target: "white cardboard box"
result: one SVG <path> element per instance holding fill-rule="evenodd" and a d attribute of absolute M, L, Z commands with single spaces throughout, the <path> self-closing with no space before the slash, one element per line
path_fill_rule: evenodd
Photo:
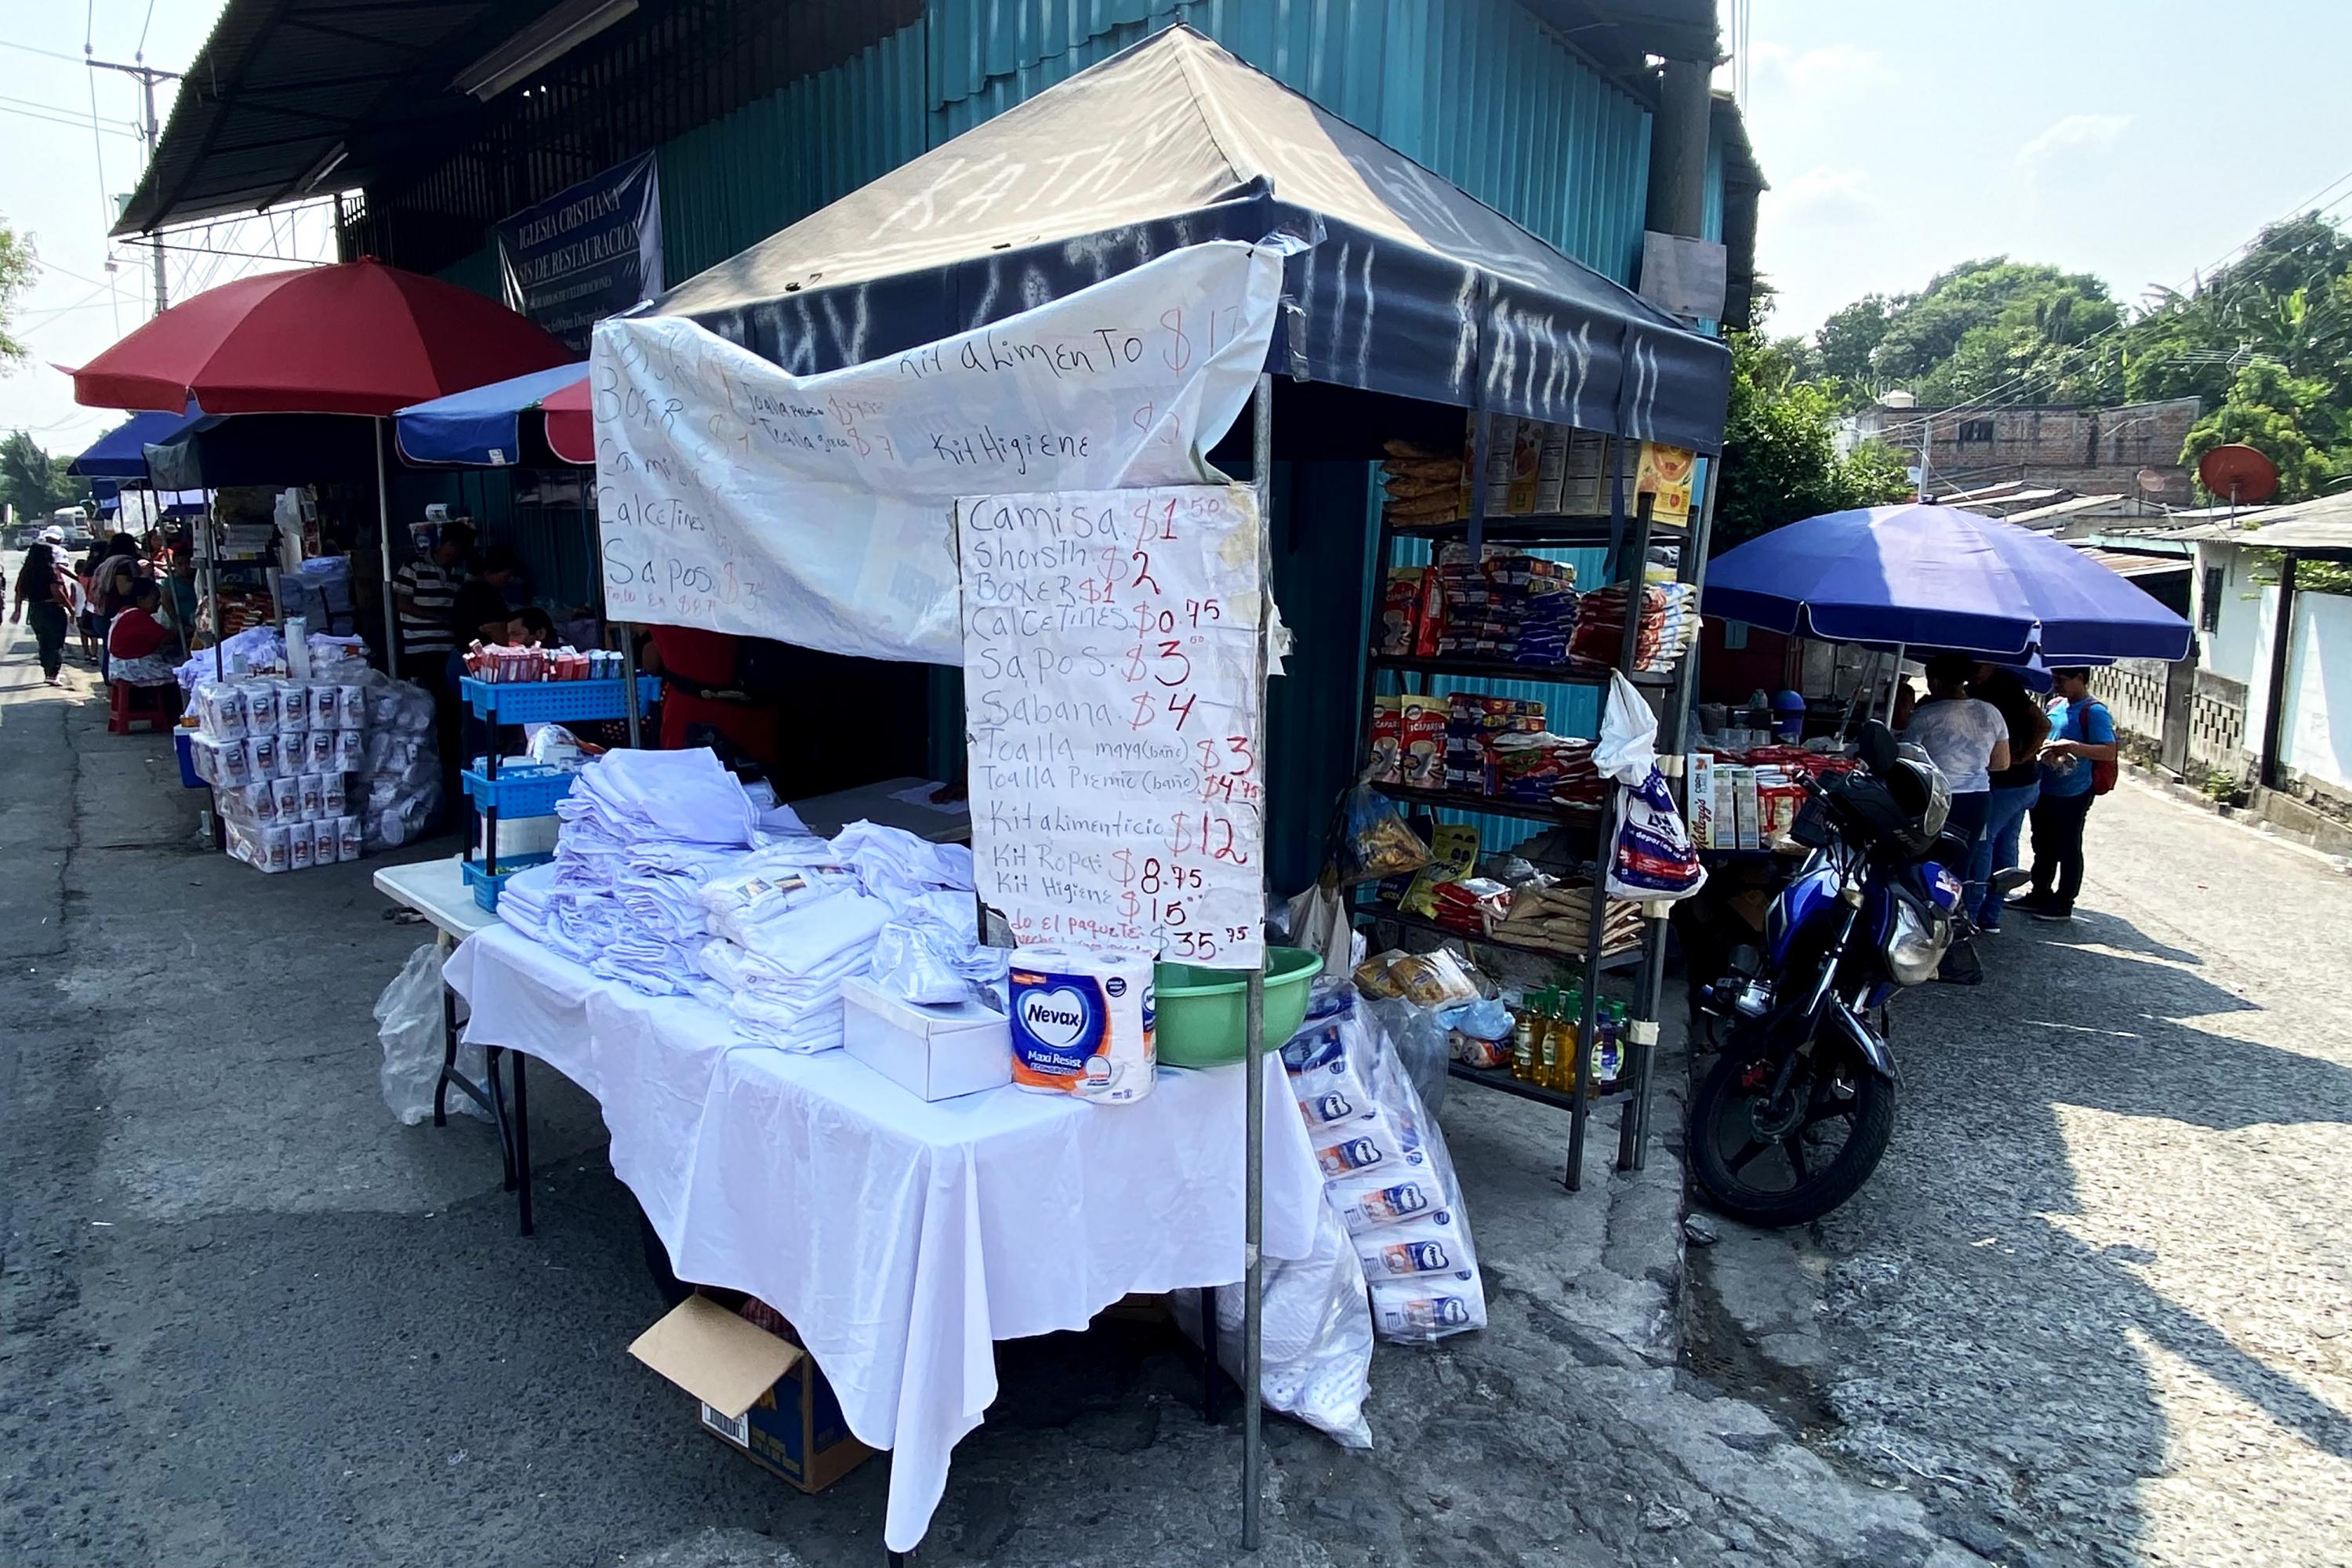
<path fill-rule="evenodd" d="M 853 977 L 844 982 L 845 1048 L 851 1057 L 926 1100 L 938 1100 L 1003 1086 L 1012 1081 L 1009 1023 L 1004 1016 L 974 1000 L 950 1005 L 919 1005 L 888 995 L 864 979 Z"/>

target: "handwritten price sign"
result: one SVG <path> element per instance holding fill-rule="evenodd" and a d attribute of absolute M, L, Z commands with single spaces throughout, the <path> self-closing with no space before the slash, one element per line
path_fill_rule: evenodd
<path fill-rule="evenodd" d="M 1006 914 L 1019 941 L 1149 948 L 1169 961 L 1250 969 L 1262 962 L 1264 801 L 1256 660 L 1263 593 L 1254 493 L 1238 486 L 1176 488 L 970 497 L 957 503 L 973 843 L 981 896 Z"/>

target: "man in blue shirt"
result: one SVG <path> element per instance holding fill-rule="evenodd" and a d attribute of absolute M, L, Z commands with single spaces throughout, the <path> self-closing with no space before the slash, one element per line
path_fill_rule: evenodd
<path fill-rule="evenodd" d="M 2084 835 L 2087 815 L 2095 796 L 2094 763 L 2115 762 L 2118 755 L 2116 731 L 2110 712 L 2089 693 L 2087 668 L 2053 669 L 2053 689 L 2064 704 L 2052 712 L 2052 737 L 2039 752 L 2040 797 L 2032 809 L 2032 889 L 2014 903 L 2038 921 L 2070 921 L 2084 877 Z"/>

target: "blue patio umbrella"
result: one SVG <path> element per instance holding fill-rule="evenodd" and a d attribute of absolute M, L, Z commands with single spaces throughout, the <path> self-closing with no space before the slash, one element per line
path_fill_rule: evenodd
<path fill-rule="evenodd" d="M 151 479 L 143 450 L 149 444 L 162 444 L 177 437 L 205 416 L 192 400 L 183 413 L 152 412 L 136 414 L 100 437 L 68 464 L 68 472 L 75 476 L 144 484 Z"/>
<path fill-rule="evenodd" d="M 2104 565 L 2054 539 L 1976 513 L 1927 504 L 1905 504 L 1823 514 L 1790 524 L 1728 551 L 1709 563 L 1704 595 L 1705 613 L 1790 635 L 1920 650 L 1947 649 L 1978 655 L 1995 662 L 2020 663 L 2036 656 L 2045 667 L 2135 658 L 2179 659 L 2189 650 L 2191 629 L 2184 619 Z"/>
<path fill-rule="evenodd" d="M 544 463 L 543 421 L 539 412 L 545 397 L 584 380 L 589 367 L 578 362 L 458 392 L 397 411 L 394 430 L 402 456 L 411 463 L 479 466 L 512 466 L 534 457 Z"/>

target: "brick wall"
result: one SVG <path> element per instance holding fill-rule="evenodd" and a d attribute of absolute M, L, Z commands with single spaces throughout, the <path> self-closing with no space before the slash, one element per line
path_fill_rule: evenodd
<path fill-rule="evenodd" d="M 2107 408 L 2054 405 L 1943 409 L 1867 409 L 1856 419 L 1860 433 L 1916 451 L 1920 421 L 1927 421 L 1932 477 L 1941 485 L 1964 484 L 1974 475 L 1988 482 L 2016 479 L 2090 494 L 2140 494 L 2137 478 L 2144 468 L 2163 476 L 2164 490 L 2148 498 L 2177 505 L 2193 504 L 2190 473 L 2177 459 L 2200 409 L 2197 399 L 2186 398 Z"/>

